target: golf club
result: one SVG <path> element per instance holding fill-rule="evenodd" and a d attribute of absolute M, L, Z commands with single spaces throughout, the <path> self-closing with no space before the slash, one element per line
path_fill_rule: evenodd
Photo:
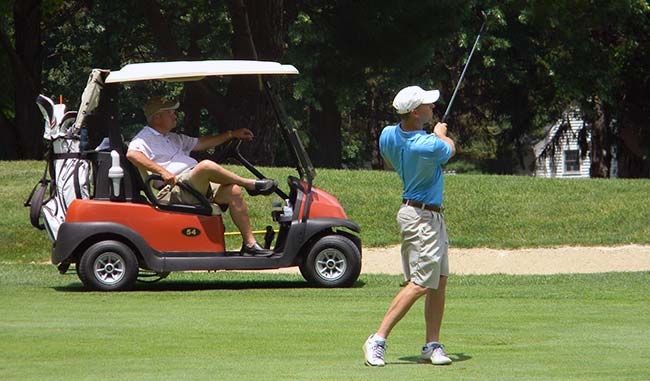
<path fill-rule="evenodd" d="M 470 53 L 466 63 L 451 98 L 446 110 L 441 120 L 441 123 L 444 123 L 447 117 L 456 96 L 458 90 L 461 84 L 468 66 L 476 47 L 482 33 L 486 25 L 487 19 L 485 12 L 481 10 L 479 13 L 481 18 L 483 19 L 483 22 Z"/>

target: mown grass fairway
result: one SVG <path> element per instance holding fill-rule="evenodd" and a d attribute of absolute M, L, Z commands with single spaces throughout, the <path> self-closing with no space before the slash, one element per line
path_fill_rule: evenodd
<path fill-rule="evenodd" d="M 0 270 L 0 353 L 0 379 L 307 379 L 494 379 L 647 379 L 650 365 L 650 273 L 606 274 L 571 276 L 455 276 L 450 279 L 447 308 L 443 330 L 444 341 L 455 363 L 447 368 L 417 363 L 423 332 L 422 301 L 418 302 L 390 337 L 387 355 L 388 366 L 380 370 L 363 366 L 362 342 L 376 327 L 397 290 L 401 277 L 364 275 L 354 289 L 309 289 L 299 276 L 274 274 L 206 273 L 175 274 L 160 283 L 141 286 L 129 293 L 84 293 L 75 275 L 58 275 L 53 267 L 42 265 L 0 265 Z"/>

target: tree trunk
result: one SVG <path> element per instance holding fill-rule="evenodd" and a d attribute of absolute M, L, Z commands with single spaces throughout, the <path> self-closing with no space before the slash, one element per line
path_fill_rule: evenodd
<path fill-rule="evenodd" d="M 35 100 L 41 89 L 42 54 L 41 49 L 41 0 L 23 0 L 16 1 L 14 6 L 15 40 L 15 55 L 11 61 L 14 79 L 15 107 L 15 116 L 14 125 L 17 138 L 17 146 L 16 153 L 18 159 L 42 159 L 43 153 L 43 144 L 42 131 L 43 123 L 41 115 L 36 105 Z M 14 53 L 10 51 L 10 56 Z"/>
<path fill-rule="evenodd" d="M 169 27 L 170 23 L 161 12 L 160 6 L 156 0 L 139 0 L 140 8 L 143 12 L 152 30 L 152 34 L 165 57 L 170 60 L 183 60 L 185 57 L 178 45 Z"/>
<path fill-rule="evenodd" d="M 602 101 L 596 96 L 594 103 L 594 119 L 591 125 L 591 152 L 590 150 L 591 160 L 590 177 L 595 178 L 609 178 L 610 173 L 611 155 L 611 151 L 608 127 L 609 123 Z"/>
<path fill-rule="evenodd" d="M 183 132 L 192 136 L 200 136 L 201 111 L 204 106 L 203 91 L 200 86 L 195 82 L 186 82 L 184 85 L 184 96 L 182 102 L 181 109 L 184 115 L 183 126 Z M 187 59 L 197 60 L 201 59 L 202 54 L 196 42 L 201 38 L 203 34 L 200 30 L 198 20 L 193 19 L 190 28 L 190 42 Z"/>
<path fill-rule="evenodd" d="M 618 151 L 617 163 L 618 167 L 618 178 L 650 178 L 650 161 L 647 155 L 639 156 L 626 145 L 622 143 Z"/>
<path fill-rule="evenodd" d="M 14 160 L 18 158 L 18 153 L 17 149 L 18 143 L 18 138 L 15 126 L 12 120 L 7 117 L 1 109 L 0 112 L 0 134 L 3 138 L 0 142 L 0 160 Z M 10 68 L 11 66 L 14 72 L 19 65 L 19 61 L 11 43 L 5 32 L 5 27 L 0 20 L 0 45 L 7 54 L 11 63 Z M 7 109 L 11 108 L 15 109 L 15 105 L 7 105 Z"/>
<path fill-rule="evenodd" d="M 617 155 L 618 175 L 619 178 L 650 178 L 650 130 L 646 129 L 644 123 L 637 124 L 628 119 L 627 126 L 619 128 L 619 143 Z"/>
<path fill-rule="evenodd" d="M 237 76 L 232 78 L 228 88 L 227 98 L 226 129 L 235 129 L 245 127 L 253 131 L 256 137 L 251 143 L 243 145 L 242 150 L 245 156 L 253 162 L 258 164 L 269 165 L 273 164 L 279 137 L 277 126 L 271 106 L 266 98 L 261 78 L 250 76 Z M 283 29 L 282 0 L 260 1 L 228 0 L 227 5 L 233 24 L 233 34 L 231 43 L 234 59 L 253 59 L 279 61 L 282 55 L 283 45 Z"/>
<path fill-rule="evenodd" d="M 330 168 L 341 168 L 342 149 L 341 134 L 341 116 L 336 101 L 336 97 L 330 92 L 324 92 L 319 99 L 321 109 L 310 108 L 310 125 L 312 140 L 310 144 L 310 153 L 315 166 Z"/>
<path fill-rule="evenodd" d="M 643 71 L 638 71 L 636 65 L 631 65 L 629 69 L 631 72 L 625 73 L 626 93 L 622 105 L 619 105 L 619 110 L 624 110 L 616 118 L 618 126 L 618 145 L 617 156 L 618 178 L 650 178 L 650 124 L 647 119 L 650 112 L 650 100 L 647 95 L 650 91 L 650 82 L 643 75 Z M 650 46 L 647 40 L 644 45 L 637 47 L 633 62 L 646 62 L 650 57 L 648 50 Z"/>
<path fill-rule="evenodd" d="M 211 117 L 218 122 L 223 120 L 224 109 L 222 105 L 223 99 L 219 94 L 211 89 L 208 83 L 209 79 L 197 82 L 187 82 L 184 86 L 184 98 L 180 108 L 186 115 L 181 132 L 195 136 L 199 135 L 200 112 L 201 108 L 207 109 Z M 183 60 L 200 59 L 201 53 L 195 42 L 201 34 L 196 28 L 192 29 L 192 41 L 189 56 L 181 50 L 170 28 L 170 23 L 161 12 L 160 5 L 154 0 L 140 0 L 138 3 L 146 18 L 148 23 L 152 30 L 152 34 L 163 55 L 169 60 Z M 225 130 L 219 123 L 219 130 Z"/>
<path fill-rule="evenodd" d="M 231 16 L 233 30 L 233 34 L 231 44 L 233 52 L 233 57 L 241 59 L 257 59 L 258 55 L 255 46 L 250 25 L 247 6 L 244 0 L 228 0 L 227 3 L 228 10 Z"/>
<path fill-rule="evenodd" d="M 377 89 L 375 85 L 371 85 L 371 86 L 367 93 L 367 101 L 369 113 L 369 117 L 367 119 L 367 125 L 371 148 L 371 169 L 384 169 L 384 162 L 380 152 L 379 143 L 379 139 L 382 126 L 380 125 L 378 99 Z"/>
<path fill-rule="evenodd" d="M 3 138 L 0 142 L 0 160 L 15 160 L 18 156 L 16 148 L 17 144 L 17 138 L 15 128 L 9 119 L 5 117 L 4 113 L 0 112 L 0 136 L 3 136 Z"/>

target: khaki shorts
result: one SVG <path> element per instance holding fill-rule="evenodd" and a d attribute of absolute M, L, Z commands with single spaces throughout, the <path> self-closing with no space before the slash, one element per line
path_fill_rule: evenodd
<path fill-rule="evenodd" d="M 159 192 L 156 197 L 163 205 L 176 204 L 200 205 L 200 201 L 189 192 L 177 185 L 171 186 L 166 184 Z M 210 183 L 210 186 L 205 193 L 206 198 L 212 203 L 219 188 L 219 184 L 214 183 Z M 189 169 L 176 176 L 176 181 L 181 182 L 189 186 L 191 186 L 189 182 L 191 169 Z"/>
<path fill-rule="evenodd" d="M 402 205 L 398 213 L 397 218 L 403 240 L 401 249 L 403 269 L 405 280 L 429 289 L 438 289 L 440 276 L 449 276 L 448 253 L 448 239 L 443 215 L 437 212 L 422 209 L 411 206 Z"/>

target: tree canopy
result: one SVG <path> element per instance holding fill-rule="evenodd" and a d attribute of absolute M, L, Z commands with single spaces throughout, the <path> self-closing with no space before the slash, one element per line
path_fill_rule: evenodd
<path fill-rule="evenodd" d="M 438 109 L 441 118 L 482 22 L 475 14 L 483 9 L 488 16 L 488 28 L 483 34 L 448 119 L 449 128 L 460 149 L 456 167 L 499 173 L 514 173 L 530 169 L 530 146 L 569 106 L 578 106 L 585 116 L 585 130 L 591 137 L 582 150 L 591 154 L 592 176 L 609 177 L 613 156 L 617 157 L 620 177 L 647 177 L 650 173 L 650 64 L 650 3 L 646 0 L 606 1 L 424 0 L 419 2 L 318 0 L 190 0 L 182 2 L 167 0 L 142 0 L 134 3 L 121 0 L 13 0 L 0 3 L 0 67 L 6 75 L 0 77 L 0 132 L 0 159 L 39 159 L 43 156 L 42 121 L 33 101 L 38 93 L 62 99 L 75 110 L 92 67 L 116 70 L 128 63 L 158 61 L 218 59 L 261 59 L 294 64 L 302 74 L 277 83 L 292 119 L 301 132 L 316 166 L 383 168 L 376 141 L 383 126 L 397 121 L 390 104 L 398 89 L 413 84 L 440 89 L 443 95 Z M 171 94 L 182 100 L 180 131 L 194 135 L 248 126 L 259 137 L 245 149 L 256 164 L 287 165 L 288 156 L 276 142 L 277 127 L 258 81 L 253 78 L 230 78 L 178 84 L 156 83 L 128 87 L 120 93 L 121 123 L 131 134 L 145 122 L 139 107 L 152 92 Z"/>

